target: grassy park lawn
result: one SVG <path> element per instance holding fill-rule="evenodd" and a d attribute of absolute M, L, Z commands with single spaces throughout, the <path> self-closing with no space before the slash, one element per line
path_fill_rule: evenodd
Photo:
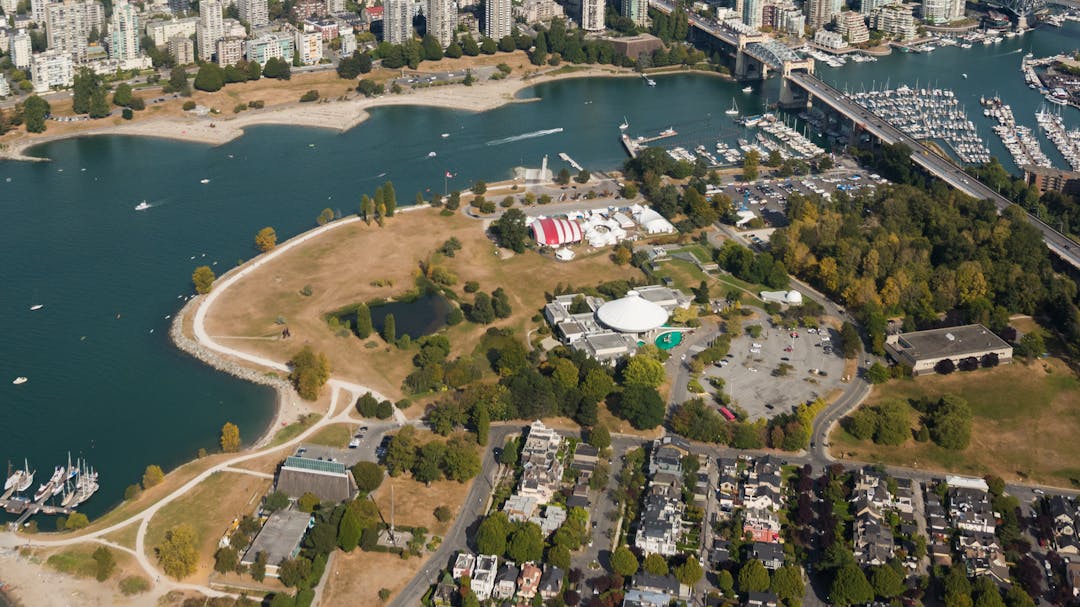
<path fill-rule="evenodd" d="M 333 424 L 321 429 L 307 440 L 306 443 L 321 445 L 332 447 L 343 448 L 347 446 L 352 436 L 355 426 L 351 424 Z"/>
<path fill-rule="evenodd" d="M 465 322 L 448 330 L 454 356 L 472 352 L 488 327 L 522 327 L 545 303 L 544 293 L 553 291 L 556 284 L 593 285 L 603 281 L 641 276 L 635 268 L 614 266 L 605 255 L 586 256 L 565 264 L 531 251 L 518 255 L 501 255 L 483 232 L 480 222 L 458 215 L 443 217 L 433 210 L 397 214 L 382 227 L 356 222 L 333 230 L 268 263 L 234 285 L 222 295 L 206 320 L 210 335 L 237 337 L 241 339 L 219 339 L 222 343 L 285 362 L 305 343 L 328 356 L 335 376 L 367 385 L 391 398 L 401 398 L 401 381 L 411 370 L 414 351 L 402 351 L 373 336 L 363 341 L 353 336 L 337 337 L 326 323 L 325 314 L 355 303 L 397 297 L 413 289 L 421 262 L 431 261 L 453 272 L 459 278 L 453 289 L 468 302 L 473 299 L 461 289 L 466 281 L 477 281 L 486 293 L 500 287 L 507 289 L 514 315 L 485 327 Z M 433 252 L 453 235 L 464 245 L 454 258 L 435 258 Z M 288 340 L 274 339 L 281 333 L 278 317 L 286 320 L 293 337 Z M 398 192 L 398 200 L 411 200 L 411 192 Z M 313 294 L 306 297 L 299 292 L 309 285 Z"/>
<path fill-rule="evenodd" d="M 269 488 L 271 480 L 245 474 L 217 472 L 185 494 L 163 507 L 157 512 L 148 525 L 145 542 L 148 556 L 155 559 L 154 548 L 160 544 L 169 529 L 180 524 L 190 524 L 196 531 L 200 560 L 196 572 L 188 581 L 206 581 L 213 568 L 213 554 L 221 537 L 228 529 L 233 519 L 252 513 L 259 499 Z"/>
<path fill-rule="evenodd" d="M 95 582 L 97 566 L 92 554 L 101 546 L 98 544 L 87 543 L 60 549 L 53 549 L 34 554 L 34 558 L 43 560 L 46 566 L 58 572 L 75 577 L 89 580 Z M 114 589 L 116 593 L 115 599 L 120 602 L 119 582 L 129 576 L 142 576 L 146 575 L 131 554 L 108 546 L 117 565 L 111 575 L 102 583 Z"/>
<path fill-rule="evenodd" d="M 1075 438 L 1080 432 L 1080 382 L 1064 362 L 1053 357 L 1025 364 L 1021 362 L 988 370 L 921 377 L 913 380 L 893 380 L 874 389 L 866 404 L 871 405 L 890 399 L 910 400 L 925 397 L 935 399 L 947 393 L 960 395 L 967 400 L 974 414 L 971 444 L 963 451 L 944 450 L 930 442 L 920 443 L 910 439 L 902 445 L 890 447 L 857 440 L 838 426 L 830 438 L 833 456 L 975 475 L 996 474 L 1009 481 L 1026 480 L 1065 486 L 1080 485 L 1080 467 L 1072 462 L 1080 460 L 1080 445 Z M 918 412 L 909 410 L 913 429 L 918 427 Z"/>

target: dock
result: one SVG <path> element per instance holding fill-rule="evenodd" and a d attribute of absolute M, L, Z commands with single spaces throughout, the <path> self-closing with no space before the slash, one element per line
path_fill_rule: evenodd
<path fill-rule="evenodd" d="M 569 164 L 576 170 L 580 172 L 583 170 L 583 167 L 575 161 L 567 154 L 564 152 L 560 152 L 558 155 L 560 159 Z"/>

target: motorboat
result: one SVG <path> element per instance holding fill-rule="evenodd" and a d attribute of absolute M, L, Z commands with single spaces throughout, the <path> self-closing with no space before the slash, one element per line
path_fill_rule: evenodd
<path fill-rule="evenodd" d="M 744 93 L 751 93 L 753 89 L 752 88 L 751 86 L 747 86 L 742 89 L 743 94 Z"/>
<path fill-rule="evenodd" d="M 431 151 L 428 155 L 429 158 L 432 158 L 437 156 L 437 154 L 435 151 Z"/>
<path fill-rule="evenodd" d="M 25 384 L 28 380 L 28 378 L 24 376 L 20 376 L 15 378 L 12 382 L 12 384 L 17 385 Z"/>
<path fill-rule="evenodd" d="M 210 183 L 210 179 L 206 178 L 200 180 L 201 185 L 202 184 L 206 184 Z"/>
<path fill-rule="evenodd" d="M 441 136 L 443 138 L 448 138 L 450 136 L 449 133 L 442 133 Z"/>
<path fill-rule="evenodd" d="M 37 311 L 43 308 L 45 304 L 35 304 L 30 307 L 30 311 Z"/>
<path fill-rule="evenodd" d="M 965 73 L 963 73 L 961 74 L 962 78 L 967 79 L 968 77 L 969 76 Z"/>
<path fill-rule="evenodd" d="M 145 200 L 144 200 L 134 207 L 135 211 L 140 211 L 145 210 L 150 208 L 152 206 Z"/>

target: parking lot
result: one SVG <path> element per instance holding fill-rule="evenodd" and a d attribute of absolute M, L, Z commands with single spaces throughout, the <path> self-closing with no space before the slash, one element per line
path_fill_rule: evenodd
<path fill-rule="evenodd" d="M 888 182 L 878 175 L 859 170 L 840 169 L 828 173 L 810 176 L 796 176 L 789 178 L 759 180 L 751 183 L 732 183 L 709 189 L 707 194 L 724 193 L 734 202 L 737 211 L 750 211 L 773 227 L 783 227 L 787 224 L 785 212 L 787 196 L 796 193 L 806 196 L 828 196 L 837 191 L 853 194 L 859 192 L 871 192 L 879 186 Z"/>
<path fill-rule="evenodd" d="M 747 411 L 750 420 L 773 417 L 778 414 L 791 411 L 795 406 L 827 394 L 840 385 L 844 367 L 843 355 L 830 346 L 838 339 L 836 331 L 799 328 L 791 330 L 781 327 L 772 327 L 765 321 L 759 337 L 755 338 L 745 333 L 732 340 L 730 354 L 722 361 L 705 369 L 701 383 L 707 391 L 716 391 L 708 382 L 709 377 L 719 377 L 725 381 L 724 390 L 738 406 Z"/>

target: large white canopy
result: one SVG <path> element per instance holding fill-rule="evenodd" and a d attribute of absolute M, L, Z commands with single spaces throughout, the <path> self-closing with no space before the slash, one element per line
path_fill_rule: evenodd
<path fill-rule="evenodd" d="M 605 303 L 597 310 L 597 318 L 604 325 L 614 330 L 627 333 L 641 333 L 655 329 L 667 322 L 669 315 L 665 309 L 657 304 L 641 298 L 637 291 L 630 290 L 625 297 Z"/>

